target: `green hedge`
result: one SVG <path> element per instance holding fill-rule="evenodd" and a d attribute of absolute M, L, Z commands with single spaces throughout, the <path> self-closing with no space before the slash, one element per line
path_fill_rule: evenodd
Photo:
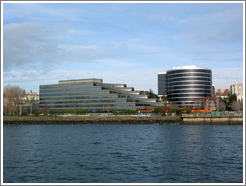
<path fill-rule="evenodd" d="M 53 115 L 60 114 L 85 114 L 88 112 L 84 109 L 80 109 L 76 111 L 67 110 L 55 111 L 51 111 L 51 114 L 55 114 Z"/>
<path fill-rule="evenodd" d="M 121 111 L 113 111 L 113 114 L 116 115 L 121 115 L 134 114 L 138 114 L 138 111 L 134 110 L 123 110 Z"/>

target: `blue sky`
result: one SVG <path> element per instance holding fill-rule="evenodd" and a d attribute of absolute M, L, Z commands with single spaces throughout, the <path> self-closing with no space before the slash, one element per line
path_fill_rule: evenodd
<path fill-rule="evenodd" d="M 157 92 L 157 74 L 178 66 L 191 65 L 212 69 L 213 77 L 213 83 L 216 89 L 221 88 L 229 88 L 231 84 L 243 82 L 243 3 L 238 3 L 3 3 L 3 85 L 17 85 L 28 91 L 38 89 L 38 85 L 56 83 L 60 80 L 71 79 L 96 78 L 102 78 L 105 83 L 124 83 L 137 89 L 151 89 Z"/>

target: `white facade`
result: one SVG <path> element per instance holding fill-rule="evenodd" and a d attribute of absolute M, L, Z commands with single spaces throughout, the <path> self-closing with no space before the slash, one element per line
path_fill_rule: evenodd
<path fill-rule="evenodd" d="M 231 94 L 236 94 L 237 96 L 237 100 L 242 101 L 243 99 L 243 84 L 241 83 L 237 84 L 234 84 L 230 86 L 230 90 Z"/>

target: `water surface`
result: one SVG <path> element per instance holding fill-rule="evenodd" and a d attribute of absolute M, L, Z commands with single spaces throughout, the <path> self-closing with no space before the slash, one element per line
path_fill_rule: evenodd
<path fill-rule="evenodd" d="M 210 183 L 239 183 L 243 182 L 243 126 L 217 125 L 162 125 L 154 124 L 124 125 L 89 124 L 87 125 L 3 125 L 3 183 L 10 183 L 113 183 Z"/>

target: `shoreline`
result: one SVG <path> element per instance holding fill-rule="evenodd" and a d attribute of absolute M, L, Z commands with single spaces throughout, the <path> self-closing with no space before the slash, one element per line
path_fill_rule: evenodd
<path fill-rule="evenodd" d="M 3 124 L 177 124 L 181 123 L 181 118 L 179 117 L 163 117 L 157 116 L 153 117 L 131 116 L 84 116 L 80 117 L 5 117 L 3 121 Z"/>
<path fill-rule="evenodd" d="M 151 117 L 145 116 L 79 116 L 73 117 L 67 116 L 69 117 L 59 116 L 20 116 L 3 116 L 3 124 L 6 125 L 30 124 L 34 125 L 43 124 L 171 124 L 194 125 L 243 125 L 243 117 L 194 117 L 190 118 L 178 116 L 149 116 Z"/>

